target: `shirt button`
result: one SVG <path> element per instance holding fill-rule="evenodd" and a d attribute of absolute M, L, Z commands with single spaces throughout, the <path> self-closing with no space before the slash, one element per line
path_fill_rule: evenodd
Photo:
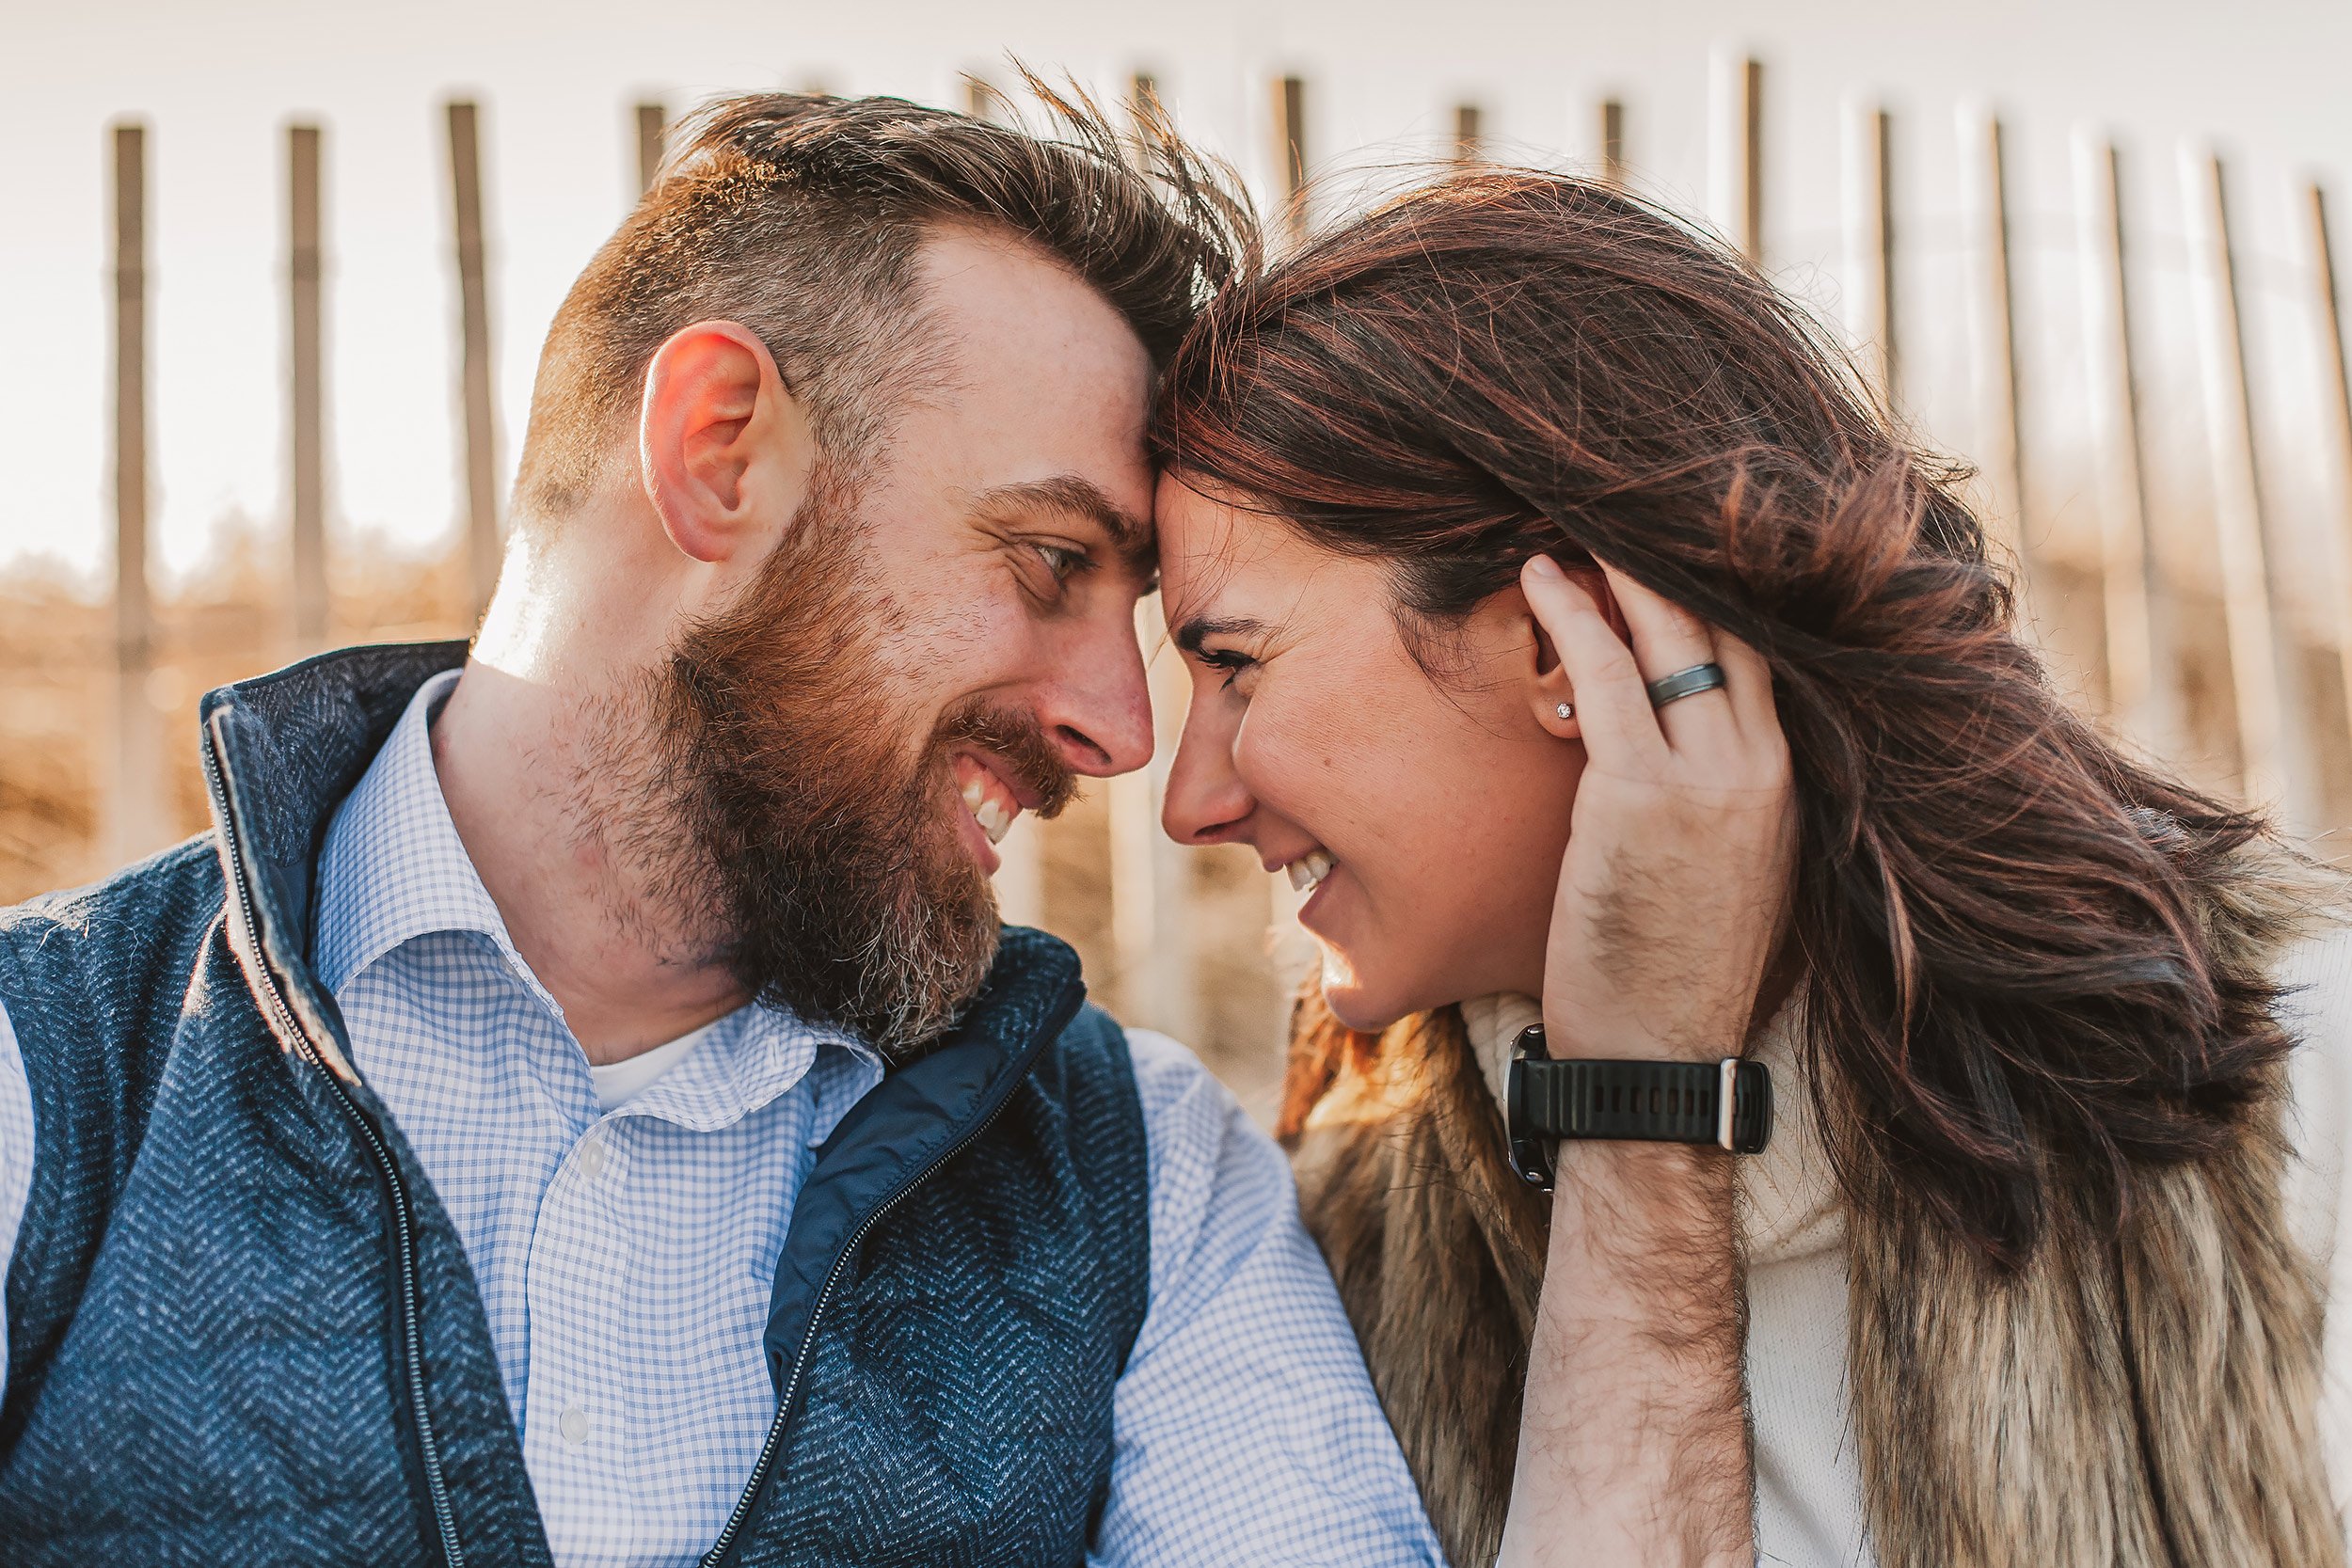
<path fill-rule="evenodd" d="M 576 1403 L 564 1407 L 560 1416 L 559 1428 L 564 1441 L 574 1447 L 583 1446 L 591 1433 L 593 1423 L 587 1412 Z"/>
<path fill-rule="evenodd" d="M 602 1139 L 593 1132 L 581 1139 L 577 1157 L 579 1167 L 583 1175 L 593 1180 L 600 1175 L 606 1163 L 606 1152 Z"/>

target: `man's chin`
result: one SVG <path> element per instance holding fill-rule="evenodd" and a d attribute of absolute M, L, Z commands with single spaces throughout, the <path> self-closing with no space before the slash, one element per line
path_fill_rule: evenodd
<path fill-rule="evenodd" d="M 737 944 L 731 959 L 739 977 L 752 993 L 811 1021 L 845 1028 L 895 1062 L 909 1059 L 953 1027 L 985 982 L 998 945 L 999 927 L 993 887 L 958 844 L 936 846 L 923 890 L 885 877 L 860 877 L 850 865 L 772 867 L 738 886 L 735 929 L 755 934 Z M 816 891 L 787 905 L 774 896 L 784 887 Z"/>

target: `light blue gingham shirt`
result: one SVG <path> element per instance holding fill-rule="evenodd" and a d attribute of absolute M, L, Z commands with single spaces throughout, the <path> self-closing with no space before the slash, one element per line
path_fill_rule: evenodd
<path fill-rule="evenodd" d="M 452 823 L 432 761 L 429 724 L 455 672 L 426 685 L 333 823 L 322 854 L 313 967 L 348 1022 L 355 1059 L 415 1148 L 468 1248 L 555 1559 L 562 1565 L 692 1563 L 716 1537 L 751 1471 L 776 1403 L 760 1346 L 774 1268 L 818 1145 L 881 1076 L 879 1060 L 854 1037 L 755 1006 L 721 1019 L 650 1084 L 608 1112 L 560 1007 L 516 950 Z M 1114 1400 L 1114 1486 L 1090 1560 L 1106 1568 L 1224 1564 L 1439 1565 L 1442 1560 L 1325 1267 L 1302 1227 L 1282 1156 L 1187 1051 L 1160 1036 L 1131 1033 L 1150 1168 L 1150 1308 Z M 0 1260 L 11 1256 L 33 1171 L 33 1110 L 17 1041 L 0 1010 Z"/>

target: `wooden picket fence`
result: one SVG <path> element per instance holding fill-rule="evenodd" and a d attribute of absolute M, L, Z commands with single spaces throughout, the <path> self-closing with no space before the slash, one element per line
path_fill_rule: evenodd
<path fill-rule="evenodd" d="M 2334 559 L 2314 564 L 2282 548 L 2257 451 L 2227 169 L 2210 152 L 2184 156 L 2218 580 L 2209 595 L 2166 582 L 2151 540 L 2137 321 L 2123 260 L 2135 235 L 2119 198 L 2117 148 L 2094 137 L 2076 148 L 2076 245 L 2099 545 L 2091 566 L 2034 558 L 2026 477 L 2035 434 L 2021 403 L 2012 251 L 2007 127 L 1987 114 L 1963 123 L 1965 299 L 1982 500 L 2042 629 L 2060 617 L 2043 590 L 2058 579 L 2090 656 L 2067 674 L 2114 730 L 2156 754 L 2206 756 L 2209 781 L 2275 805 L 2291 827 L 2335 853 L 2328 830 L 2352 823 L 2352 409 L 2325 195 L 2310 184 L 2303 215 L 2325 382 L 2327 488 L 2341 501 Z M 148 130 L 133 122 L 113 128 L 116 578 L 110 607 L 56 611 L 37 636 L 0 636 L 0 738 L 82 731 L 89 766 L 24 773 L 56 749 L 16 743 L 17 775 L 0 761 L 0 895 L 13 895 L 148 851 L 201 824 L 186 718 L 200 687 L 340 642 L 416 632 L 463 634 L 485 602 L 499 563 L 501 532 L 478 107 L 460 101 L 446 105 L 451 257 L 458 282 L 465 528 L 448 562 L 373 573 L 364 593 L 331 595 L 322 332 L 324 132 L 314 124 L 288 128 L 292 559 L 242 604 L 161 608 L 148 587 Z M 1184 685 L 1150 603 L 1139 617 L 1163 730 L 1156 761 L 1046 825 L 1024 821 L 1007 842 L 999 891 L 1009 917 L 1054 927 L 1077 942 L 1099 990 L 1130 1020 L 1192 1039 L 1244 1093 L 1263 1104 L 1275 1077 L 1285 1001 L 1306 952 L 1286 885 L 1266 879 L 1246 849 L 1185 850 L 1161 835 L 1156 822 Z M 1844 118 L 1845 333 L 1869 389 L 1900 407 L 1907 360 L 1897 336 L 1898 204 L 1887 110 L 1850 104 Z M 1753 260 L 1764 260 L 1763 68 L 1754 58 L 1719 55 L 1711 90 L 1708 223 Z M 1278 235 L 1296 240 L 1311 224 L 1308 83 L 1293 75 L 1271 83 Z M 2316 645 L 2280 615 L 2285 576 L 2317 572 L 2332 581 L 2332 619 Z M 1595 104 L 1600 178 L 1628 179 L 1624 103 Z M 661 155 L 665 108 L 646 103 L 632 117 L 641 178 L 649 182 Z M 1481 108 L 1463 103 L 1451 118 L 1454 156 L 1481 155 Z M 986 114 L 1000 102 L 976 81 L 968 107 Z M 1130 85 L 1138 101 L 1157 88 L 1141 75 Z"/>

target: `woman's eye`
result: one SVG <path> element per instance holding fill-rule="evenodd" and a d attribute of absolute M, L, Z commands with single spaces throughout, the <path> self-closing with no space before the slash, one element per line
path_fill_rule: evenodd
<path fill-rule="evenodd" d="M 1233 689 L 1237 678 L 1244 673 L 1255 667 L 1256 661 L 1248 656 L 1233 650 L 1206 650 L 1200 656 L 1204 666 L 1223 673 L 1222 689 Z"/>

